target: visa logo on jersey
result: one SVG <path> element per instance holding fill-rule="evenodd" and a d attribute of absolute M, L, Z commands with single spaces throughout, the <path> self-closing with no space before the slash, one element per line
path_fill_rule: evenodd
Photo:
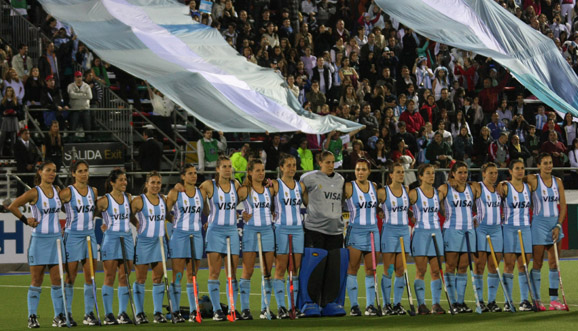
<path fill-rule="evenodd" d="M 201 211 L 201 207 L 199 206 L 188 206 L 184 207 L 181 207 L 180 210 L 181 213 L 186 213 L 193 214 L 200 213 Z"/>
<path fill-rule="evenodd" d="M 51 214 L 58 213 L 60 209 L 61 208 L 53 207 L 51 208 L 46 208 L 42 209 L 43 213 L 46 214 Z"/>
<path fill-rule="evenodd" d="M 362 209 L 367 208 L 365 209 L 369 209 L 377 207 L 377 202 L 372 201 L 368 201 L 366 202 L 359 202 L 358 204 L 358 208 Z"/>
<path fill-rule="evenodd" d="M 403 212 L 408 210 L 408 207 L 406 206 L 395 206 L 397 207 L 392 207 L 391 210 L 393 212 Z"/>
<path fill-rule="evenodd" d="M 512 208 L 516 209 L 517 208 L 521 209 L 524 208 L 530 208 L 531 203 L 529 202 L 531 201 L 523 201 L 519 202 L 516 202 L 512 203 Z"/>
<path fill-rule="evenodd" d="M 341 193 L 333 192 L 324 192 L 325 198 L 331 200 L 341 200 Z"/>
<path fill-rule="evenodd" d="M 257 209 L 258 208 L 263 209 L 270 208 L 270 203 L 268 202 L 256 202 L 254 203 L 253 204 L 253 208 Z"/>
<path fill-rule="evenodd" d="M 93 205 L 84 205 L 82 206 L 76 206 L 75 209 L 77 213 L 87 213 L 94 212 L 95 208 L 95 206 Z"/>
<path fill-rule="evenodd" d="M 456 207 L 472 207 L 473 204 L 471 200 L 458 200 L 456 201 L 452 201 L 453 206 Z"/>
<path fill-rule="evenodd" d="M 486 201 L 486 206 L 491 208 L 492 207 L 500 207 L 500 202 L 498 201 L 488 201 L 487 203 Z"/>
<path fill-rule="evenodd" d="M 111 215 L 113 220 L 125 220 L 129 218 L 129 214 L 115 214 Z"/>
<path fill-rule="evenodd" d="M 232 210 L 236 209 L 236 204 L 233 202 L 224 202 L 222 203 L 218 203 L 217 205 L 219 210 Z"/>
<path fill-rule="evenodd" d="M 164 218 L 163 215 L 149 215 L 148 217 L 149 221 L 154 222 L 158 222 L 163 221 Z"/>
<path fill-rule="evenodd" d="M 300 206 L 302 202 L 301 199 L 295 198 L 290 198 L 286 199 L 283 199 L 283 204 L 286 206 Z"/>
<path fill-rule="evenodd" d="M 542 197 L 544 202 L 557 202 L 559 201 L 559 197 L 555 196 L 544 196 Z"/>
<path fill-rule="evenodd" d="M 439 208 L 435 207 L 422 207 L 421 209 L 422 213 L 437 213 L 439 210 Z"/>

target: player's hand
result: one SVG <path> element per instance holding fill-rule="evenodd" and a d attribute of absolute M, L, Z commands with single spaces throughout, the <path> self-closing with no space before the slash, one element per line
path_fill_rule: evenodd
<path fill-rule="evenodd" d="M 556 226 L 553 230 L 552 232 L 552 236 L 553 242 L 558 242 L 560 232 L 560 228 Z"/>
<path fill-rule="evenodd" d="M 185 191 L 185 187 L 181 183 L 177 183 L 176 185 L 175 183 L 174 189 L 179 192 L 183 192 Z"/>
<path fill-rule="evenodd" d="M 103 223 L 101 226 L 101 230 L 104 232 L 106 232 L 107 228 L 108 229 L 107 225 Z"/>
<path fill-rule="evenodd" d="M 27 218 L 27 223 L 30 227 L 35 228 L 37 227 L 39 223 L 39 222 L 35 220 L 37 219 L 31 218 Z"/>
<path fill-rule="evenodd" d="M 246 213 L 248 212 L 243 211 L 242 216 L 244 222 L 246 223 L 252 218 L 252 214 Z"/>
<path fill-rule="evenodd" d="M 206 231 L 208 227 L 208 222 L 203 224 L 203 229 Z"/>

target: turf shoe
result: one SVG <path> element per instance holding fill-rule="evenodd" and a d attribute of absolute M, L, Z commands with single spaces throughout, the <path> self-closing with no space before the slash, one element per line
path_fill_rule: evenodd
<path fill-rule="evenodd" d="M 418 314 L 421 315 L 426 315 L 431 313 L 430 311 L 425 304 L 422 304 L 418 306 Z"/>
<path fill-rule="evenodd" d="M 506 302 L 504 305 L 504 307 L 503 311 L 506 312 L 512 312 L 512 309 L 509 303 Z"/>
<path fill-rule="evenodd" d="M 438 303 L 437 303 L 433 305 L 431 310 L 431 314 L 445 314 L 446 312 L 442 306 Z M 419 312 L 419 309 L 418 310 Z"/>
<path fill-rule="evenodd" d="M 117 319 L 119 324 L 124 325 L 129 324 L 133 324 L 133 321 L 131 320 L 126 312 L 122 312 L 122 313 L 118 315 Z"/>
<path fill-rule="evenodd" d="M 166 318 L 161 312 L 158 312 L 154 314 L 154 323 L 167 323 L 167 319 Z"/>
<path fill-rule="evenodd" d="M 391 304 L 387 304 L 383 307 L 382 311 L 383 315 L 387 316 L 390 315 L 394 315 L 394 313 L 393 308 Z"/>
<path fill-rule="evenodd" d="M 456 314 L 463 313 L 461 310 L 460 304 L 457 303 L 453 303 L 451 307 L 451 309 L 453 309 Z"/>
<path fill-rule="evenodd" d="M 241 312 L 240 319 L 241 320 L 253 320 L 253 317 L 249 309 L 245 309 Z"/>
<path fill-rule="evenodd" d="M 34 314 L 33 314 L 29 316 L 28 321 L 28 328 L 39 328 L 40 326 L 38 322 L 37 316 Z"/>
<path fill-rule="evenodd" d="M 365 316 L 377 316 L 378 314 L 378 310 L 373 305 L 369 305 L 366 309 L 365 312 Z"/>
<path fill-rule="evenodd" d="M 400 302 L 393 307 L 393 315 L 405 315 L 407 313 L 403 306 L 402 306 Z"/>
<path fill-rule="evenodd" d="M 356 306 L 351 307 L 350 314 L 350 316 L 362 316 L 362 314 L 359 308 L 360 307 L 356 305 Z"/>
<path fill-rule="evenodd" d="M 119 323 L 118 321 L 112 313 L 111 313 L 107 315 L 106 315 L 104 320 L 103 323 L 105 325 L 118 325 Z"/>
<path fill-rule="evenodd" d="M 263 320 L 267 319 L 267 309 L 263 309 L 260 313 L 260 319 L 264 319 Z M 277 317 L 273 312 L 269 311 L 270 318 L 273 319 L 277 319 Z"/>
<path fill-rule="evenodd" d="M 537 301 L 535 306 L 538 312 L 539 311 L 546 311 L 546 309 L 544 305 L 539 301 Z"/>
<path fill-rule="evenodd" d="M 172 314 L 172 317 L 173 323 L 184 323 L 185 321 L 185 320 L 182 316 L 180 312 L 177 311 Z"/>
<path fill-rule="evenodd" d="M 71 314 L 69 312 L 68 316 L 68 320 L 70 324 L 71 327 L 73 327 L 77 326 L 77 322 L 73 319 Z"/>
<path fill-rule="evenodd" d="M 195 310 L 191 312 L 190 312 L 188 321 L 193 323 L 196 322 L 196 316 L 198 312 Z"/>
<path fill-rule="evenodd" d="M 533 310 L 533 306 L 532 305 L 528 300 L 524 300 L 524 301 L 520 303 L 519 308 L 520 311 L 531 311 Z"/>
<path fill-rule="evenodd" d="M 568 310 L 568 307 L 564 304 L 562 303 L 558 300 L 552 300 L 550 303 L 549 310 Z"/>
<path fill-rule="evenodd" d="M 481 301 L 479 302 L 480 308 L 482 313 L 487 312 L 489 312 L 490 311 L 488 307 L 487 307 L 483 301 Z"/>
<path fill-rule="evenodd" d="M 489 302 L 487 306 L 489 312 L 501 312 L 502 310 L 496 303 L 495 301 L 491 301 L 493 302 Z"/>
<path fill-rule="evenodd" d="M 213 318 L 213 320 L 218 321 L 226 321 L 227 319 L 226 315 L 224 314 L 222 310 L 218 310 L 214 313 Z"/>
<path fill-rule="evenodd" d="M 305 317 L 305 314 L 298 309 L 295 309 L 296 314 L 296 318 L 301 318 Z"/>
<path fill-rule="evenodd" d="M 60 314 L 56 316 L 53 320 L 52 326 L 55 327 L 66 327 L 66 319 L 64 315 L 65 314 L 60 313 Z"/>
<path fill-rule="evenodd" d="M 473 311 L 472 309 L 468 307 L 465 303 L 461 303 L 460 305 L 459 303 L 459 306 L 461 310 L 460 312 L 463 313 L 472 313 Z"/>
<path fill-rule="evenodd" d="M 90 326 L 94 326 L 99 324 L 98 320 L 92 311 L 90 313 L 85 315 L 83 319 L 83 324 L 86 325 Z"/>
<path fill-rule="evenodd" d="M 281 306 L 278 311 L 277 319 L 285 319 L 289 318 L 289 313 L 285 307 Z"/>
<path fill-rule="evenodd" d="M 136 323 L 139 324 L 148 324 L 149 322 L 144 312 L 141 312 L 136 315 Z"/>

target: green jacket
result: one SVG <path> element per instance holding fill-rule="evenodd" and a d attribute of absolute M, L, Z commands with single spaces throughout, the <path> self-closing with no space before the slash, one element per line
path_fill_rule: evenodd
<path fill-rule="evenodd" d="M 231 159 L 232 166 L 235 171 L 235 177 L 241 184 L 243 181 L 243 179 L 247 170 L 248 161 L 247 160 L 242 154 L 241 152 L 237 152 L 233 154 L 232 155 L 230 159 Z"/>

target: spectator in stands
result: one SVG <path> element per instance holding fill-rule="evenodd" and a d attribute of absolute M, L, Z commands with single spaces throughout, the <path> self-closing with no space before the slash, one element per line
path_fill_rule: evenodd
<path fill-rule="evenodd" d="M 400 120 L 397 125 L 398 129 L 398 132 L 392 140 L 393 143 L 397 144 L 400 140 L 404 140 L 404 141 L 409 147 L 409 148 L 413 155 L 416 155 L 418 151 L 417 143 L 416 140 L 415 135 L 407 131 L 407 127 L 406 123 L 402 120 Z"/>
<path fill-rule="evenodd" d="M 429 67 L 427 63 L 427 58 L 424 56 L 420 56 L 422 57 L 417 58 L 413 66 L 413 70 L 412 71 L 416 78 L 416 82 L 420 89 L 432 89 L 432 80 L 434 77 L 434 73 Z M 405 40 L 408 39 L 404 37 L 404 50 L 405 48 Z M 415 39 L 413 42 L 415 43 Z"/>
<path fill-rule="evenodd" d="M 69 106 L 65 102 L 62 96 L 60 89 L 56 88 L 55 83 L 55 78 L 51 75 L 46 77 L 45 82 L 45 86 L 42 93 L 41 99 L 41 103 L 43 108 L 47 108 L 48 110 L 44 112 L 44 123 L 48 129 L 50 128 L 55 120 L 64 125 L 64 121 L 68 118 L 68 114 Z"/>
<path fill-rule="evenodd" d="M 541 132 L 546 126 L 546 125 L 548 118 L 545 112 L 545 108 L 544 105 L 540 105 L 537 110 L 537 114 L 535 116 L 535 122 L 536 130 L 541 133 Z"/>
<path fill-rule="evenodd" d="M 276 171 L 279 165 L 279 160 L 281 152 L 281 137 L 279 133 L 275 133 L 271 134 L 266 134 L 267 136 L 264 142 L 263 147 L 266 157 L 265 169 L 268 171 Z M 274 179 L 278 176 L 275 174 L 268 174 L 268 176 L 272 176 Z"/>
<path fill-rule="evenodd" d="M 541 133 L 541 142 L 543 143 L 549 140 L 549 137 L 550 131 L 555 131 L 558 137 L 557 141 L 562 141 L 562 135 L 558 125 L 555 121 L 554 119 L 548 119 L 548 120 L 544 128 Z"/>
<path fill-rule="evenodd" d="M 319 89 L 325 96 L 329 92 L 332 86 L 332 76 L 333 74 L 331 70 L 333 66 L 325 65 L 325 61 L 323 57 L 319 57 L 317 60 L 317 64 L 313 71 L 312 77 L 312 81 L 319 81 Z"/>
<path fill-rule="evenodd" d="M 490 130 L 492 138 L 496 141 L 500 136 L 500 134 L 506 131 L 506 128 L 503 122 L 499 121 L 499 116 L 497 112 L 494 112 L 491 117 L 491 121 L 487 126 Z"/>
<path fill-rule="evenodd" d="M 438 162 L 441 169 L 442 168 L 447 168 L 452 159 L 452 151 L 451 147 L 447 143 L 443 141 L 443 135 L 439 131 L 434 134 L 433 139 L 426 149 L 426 159 L 431 163 Z"/>
<path fill-rule="evenodd" d="M 22 105 L 18 100 L 13 87 L 9 86 L 5 89 L 4 95 L 0 103 L 0 115 L 2 115 L 2 120 L 0 126 L 0 155 L 12 155 L 12 148 L 16 140 L 16 135 L 19 129 L 18 118 L 22 117 Z M 6 144 L 6 139 L 10 139 L 10 144 Z"/>
<path fill-rule="evenodd" d="M 103 89 L 101 84 L 95 79 L 95 73 L 91 70 L 84 72 L 85 82 L 90 87 L 92 94 L 92 98 L 90 101 L 90 108 L 97 108 L 101 107 L 102 102 L 103 98 Z"/>
<path fill-rule="evenodd" d="M 409 100 L 407 104 L 407 108 L 400 116 L 399 120 L 406 122 L 406 127 L 408 132 L 415 135 L 420 128 L 424 126 L 425 122 L 423 118 L 420 113 L 416 111 L 415 104 L 414 100 Z"/>
<path fill-rule="evenodd" d="M 40 72 L 40 79 L 44 81 L 47 77 L 52 76 L 55 82 L 55 87 L 60 89 L 60 81 L 61 77 L 60 68 L 55 50 L 54 43 L 51 42 L 46 45 L 46 53 L 40 57 L 38 65 Z"/>
<path fill-rule="evenodd" d="M 522 144 L 521 143 L 519 136 L 516 134 L 512 134 L 510 137 L 510 142 L 508 148 L 511 160 L 522 160 L 526 165 L 526 160 L 530 158 L 531 154 L 527 148 Z"/>
<path fill-rule="evenodd" d="M 577 131 L 578 125 L 573 121 L 573 117 L 571 113 L 566 113 L 564 117 L 563 128 L 564 137 L 568 147 L 571 147 L 572 143 L 577 136 Z"/>
<path fill-rule="evenodd" d="M 67 90 L 69 97 L 69 104 L 71 111 L 70 115 L 71 129 L 76 132 L 76 137 L 84 137 L 84 133 L 78 132 L 82 130 L 86 132 L 91 131 L 91 122 L 90 103 L 93 97 L 91 87 L 83 81 L 83 74 L 79 71 L 74 72 L 74 82 L 68 85 Z"/>
<path fill-rule="evenodd" d="M 78 46 L 75 52 L 74 51 L 74 56 L 76 63 L 76 64 L 80 66 L 82 71 L 86 73 L 87 72 L 91 70 L 91 67 L 94 57 L 93 53 L 88 49 L 84 43 L 80 42 L 78 42 Z"/>
<path fill-rule="evenodd" d="M 453 137 L 450 131 L 445 130 L 445 128 L 450 126 L 449 122 L 444 120 L 441 120 L 438 124 L 438 133 L 439 131 L 442 135 L 444 143 L 445 142 L 450 146 L 454 145 L 453 144 Z"/>
<path fill-rule="evenodd" d="M 95 79 L 102 85 L 106 87 L 111 86 L 110 81 L 108 75 L 107 69 L 109 64 L 105 64 L 99 57 L 95 57 L 92 63 L 91 67 L 94 72 L 95 76 Z"/>
<path fill-rule="evenodd" d="M 480 166 L 486 163 L 489 147 L 493 140 L 490 134 L 490 129 L 485 126 L 480 129 L 480 134 L 474 139 L 473 155 L 472 160 L 476 165 Z"/>
<path fill-rule="evenodd" d="M 307 139 L 303 139 L 302 141 L 301 139 L 299 146 L 297 150 L 299 161 L 298 163 L 299 169 L 305 171 L 305 172 L 314 170 L 314 157 L 312 152 L 308 147 L 308 143 Z"/>
<path fill-rule="evenodd" d="M 349 156 L 349 164 L 347 165 L 347 169 L 355 169 L 355 166 L 360 159 L 365 159 L 369 161 L 374 167 L 377 164 L 373 160 L 370 153 L 365 150 L 363 142 L 358 139 L 352 140 L 352 150 Z"/>
<path fill-rule="evenodd" d="M 362 130 L 359 135 L 362 142 L 367 142 L 367 140 L 374 132 L 374 130 L 377 130 L 379 126 L 379 123 L 376 117 L 372 114 L 371 109 L 372 111 L 370 103 L 365 103 L 360 114 L 359 119 L 359 124 L 365 125 L 365 129 Z M 355 164 L 353 164 L 353 168 L 355 168 Z"/>
<path fill-rule="evenodd" d="M 420 109 L 420 114 L 425 122 L 428 122 L 433 123 L 434 119 L 434 116 L 437 111 L 437 105 L 435 102 L 435 98 L 433 94 L 430 94 L 427 98 L 425 103 L 424 103 Z"/>
<path fill-rule="evenodd" d="M 322 106 L 326 103 L 326 96 L 320 90 L 320 88 L 319 81 L 313 81 L 311 85 L 311 90 L 305 94 L 307 99 L 311 104 L 311 108 L 314 113 L 320 113 L 320 110 Z"/>
<path fill-rule="evenodd" d="M 462 127 L 466 127 L 468 133 L 471 137 L 471 131 L 469 126 L 465 118 L 463 110 L 458 110 L 455 115 L 453 120 L 450 126 L 450 131 L 454 140 L 460 134 L 461 130 Z"/>
<path fill-rule="evenodd" d="M 397 80 L 397 88 L 396 90 L 398 94 L 403 93 L 408 94 L 408 87 L 411 85 L 415 86 L 415 80 L 410 74 L 409 68 L 406 66 L 402 66 L 401 69 L 401 75 L 400 79 Z M 414 97 L 408 95 L 408 99 L 412 97 Z"/>
<path fill-rule="evenodd" d="M 197 144 L 198 166 L 198 170 L 202 172 L 210 172 L 215 170 L 218 157 L 220 154 L 225 153 L 227 146 L 227 142 L 224 135 L 221 131 L 218 132 L 219 138 L 217 139 L 213 138 L 214 132 L 211 128 L 206 128 L 203 132 L 203 137 L 198 140 Z"/>
<path fill-rule="evenodd" d="M 339 76 L 341 81 L 343 82 L 347 79 L 350 81 L 354 88 L 354 89 L 357 88 L 359 76 L 355 68 L 351 67 L 350 66 L 350 59 L 346 57 L 342 59 L 342 66 L 339 70 Z"/>
<path fill-rule="evenodd" d="M 355 106 L 359 104 L 358 100 L 357 95 L 353 86 L 354 85 L 349 85 L 345 88 L 345 92 L 340 98 L 339 106 L 349 105 L 351 107 Z"/>
<path fill-rule="evenodd" d="M 22 43 L 19 45 L 18 52 L 12 59 L 12 67 L 16 72 L 22 81 L 26 81 L 31 70 L 33 66 L 32 58 L 28 56 L 28 45 Z"/>
<path fill-rule="evenodd" d="M 343 19 L 339 19 L 336 23 L 336 27 L 333 31 L 333 38 L 334 40 L 341 39 L 345 42 L 344 43 L 350 39 L 350 35 L 348 30 L 346 29 L 345 28 L 345 23 Z M 341 8 L 342 12 L 344 10 L 348 11 L 348 8 Z M 339 7 L 338 10 L 340 9 Z"/>
<path fill-rule="evenodd" d="M 508 106 L 507 98 L 506 100 L 505 98 L 501 100 L 501 104 L 500 105 L 496 111 L 497 112 L 499 117 L 499 121 L 502 122 L 507 125 L 506 123 L 510 123 L 512 120 L 512 113 Z"/>
<path fill-rule="evenodd" d="M 566 155 L 567 149 L 563 143 L 558 140 L 558 134 L 555 130 L 550 130 L 548 134 L 548 141 L 544 142 L 541 147 L 540 151 L 543 153 L 548 153 L 552 155 L 553 163 L 554 167 L 561 167 L 565 165 L 568 160 L 568 156 Z"/>
<path fill-rule="evenodd" d="M 497 108 L 498 104 L 498 97 L 505 87 L 511 77 L 509 72 L 506 72 L 499 84 L 496 86 L 492 86 L 492 79 L 489 77 L 485 78 L 483 82 L 483 89 L 479 92 L 478 96 L 480 101 L 480 104 L 485 113 L 485 118 L 484 122 L 488 123 L 493 114 Z"/>
<path fill-rule="evenodd" d="M 162 143 L 155 139 L 155 131 L 152 129 L 145 129 L 142 135 L 143 135 L 144 142 L 140 145 L 139 152 L 139 163 L 141 171 L 145 172 L 156 171 L 160 171 L 163 152 L 163 147 Z"/>
<path fill-rule="evenodd" d="M 11 68 L 6 73 L 4 77 L 3 89 L 2 91 L 4 95 L 8 87 L 13 88 L 14 96 L 17 100 L 19 104 L 22 104 L 23 99 L 25 95 L 25 91 L 23 82 L 19 77 L 15 69 Z"/>
<path fill-rule="evenodd" d="M 20 173 L 30 173 L 30 176 L 21 176 L 22 180 L 30 187 L 34 186 L 33 181 L 34 183 L 35 164 L 40 161 L 40 156 L 34 143 L 30 139 L 30 134 L 28 128 L 24 128 L 19 131 L 17 140 L 14 145 L 14 154 L 16 162 L 17 172 Z M 19 196 L 25 192 L 26 188 L 20 183 L 18 183 L 17 192 L 17 196 Z"/>
<path fill-rule="evenodd" d="M 343 164 L 343 154 L 344 144 L 339 131 L 331 131 L 327 136 L 323 144 L 323 150 L 332 152 L 335 157 L 334 169 L 338 169 L 342 168 Z"/>
<path fill-rule="evenodd" d="M 525 121 L 524 115 L 514 115 L 511 123 L 509 128 L 511 132 L 516 134 L 519 138 L 520 139 L 520 143 L 524 143 L 527 135 L 529 125 L 526 120 Z"/>
<path fill-rule="evenodd" d="M 60 128 L 58 120 L 53 120 L 49 128 L 49 132 L 45 137 L 42 147 L 42 156 L 44 162 L 49 161 L 53 162 L 57 168 L 58 173 L 63 163 L 63 147 L 62 136 L 59 130 Z"/>
<path fill-rule="evenodd" d="M 448 88 L 442 88 L 440 92 L 440 98 L 436 102 L 438 109 L 446 109 L 448 113 L 448 116 L 452 117 L 455 113 L 456 108 L 454 103 L 450 97 Z"/>
<path fill-rule="evenodd" d="M 532 121 L 534 117 L 534 113 L 530 107 L 526 107 L 524 99 L 524 94 L 521 93 L 516 96 L 516 103 L 512 111 L 514 116 L 515 115 L 523 115 L 528 121 Z"/>
<path fill-rule="evenodd" d="M 23 105 L 31 106 L 32 107 L 41 105 L 42 92 L 43 86 L 42 82 L 39 77 L 39 69 L 36 67 L 32 67 L 30 71 L 30 75 L 26 81 L 24 88 L 25 92 L 24 94 Z"/>
<path fill-rule="evenodd" d="M 232 154 L 230 159 L 231 159 L 232 166 L 235 172 L 235 177 L 238 181 L 242 183 L 246 173 L 249 157 L 250 150 L 250 146 L 247 142 L 242 146 L 241 150 Z"/>
<path fill-rule="evenodd" d="M 497 140 L 494 141 L 490 144 L 488 152 L 488 161 L 493 162 L 497 164 L 499 168 L 505 168 L 509 165 L 510 157 L 507 144 L 508 140 L 508 134 L 505 132 L 501 132 Z"/>
<path fill-rule="evenodd" d="M 454 151 L 454 159 L 461 161 L 466 161 L 470 158 L 473 153 L 473 141 L 471 136 L 466 126 L 461 126 L 458 135 L 454 137 L 453 149 Z"/>
<path fill-rule="evenodd" d="M 578 168 L 578 138 L 576 138 L 572 141 L 572 145 L 569 149 L 568 156 L 570 164 L 570 166 L 574 168 Z M 578 178 L 574 175 L 574 183 L 578 182 Z M 576 173 L 576 171 L 573 172 Z"/>
<path fill-rule="evenodd" d="M 175 108 L 175 103 L 161 92 L 156 89 L 151 89 L 150 85 L 146 81 L 145 83 L 147 88 L 148 94 L 152 104 L 153 110 L 153 115 L 151 119 L 154 124 L 163 132 L 169 137 L 173 137 L 173 134 L 171 116 Z"/>

